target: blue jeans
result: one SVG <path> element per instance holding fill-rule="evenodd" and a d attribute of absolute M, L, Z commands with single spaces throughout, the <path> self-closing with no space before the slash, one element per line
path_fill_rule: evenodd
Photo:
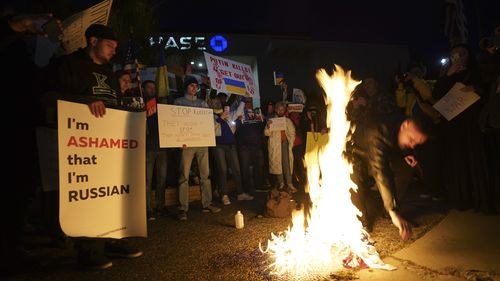
<path fill-rule="evenodd" d="M 153 151 L 146 151 L 146 190 L 147 210 L 150 212 L 154 211 L 151 205 L 151 200 L 153 177 L 154 172 L 156 172 L 156 208 L 160 209 L 165 207 L 165 190 L 167 183 L 167 166 L 168 156 L 167 149 L 163 148 Z"/>
<path fill-rule="evenodd" d="M 243 188 L 242 188 L 240 168 L 236 146 L 234 145 L 218 144 L 214 149 L 214 158 L 216 162 L 218 175 L 218 180 L 220 191 L 221 196 L 228 194 L 227 189 L 227 185 L 228 163 L 231 169 L 233 178 L 236 184 L 237 195 L 243 193 Z"/>
<path fill-rule="evenodd" d="M 200 176 L 201 198 L 203 208 L 208 207 L 212 201 L 212 194 L 211 185 L 209 177 L 209 160 L 208 147 L 189 147 L 181 150 L 181 156 L 180 169 L 181 171 L 179 181 L 179 210 L 188 211 L 189 205 L 189 176 L 193 158 L 196 157 L 197 163 L 199 168 Z"/>
<path fill-rule="evenodd" d="M 239 145 L 238 148 L 239 157 L 240 161 L 240 165 L 242 176 L 243 187 L 246 192 L 250 194 L 254 194 L 256 188 L 262 188 L 263 174 L 262 167 L 263 169 L 263 159 L 261 147 L 260 145 Z M 250 167 L 252 167 L 252 172 Z"/>

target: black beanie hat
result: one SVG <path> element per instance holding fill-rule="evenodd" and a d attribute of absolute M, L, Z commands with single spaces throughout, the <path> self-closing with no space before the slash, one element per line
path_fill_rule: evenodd
<path fill-rule="evenodd" d="M 90 37 L 94 37 L 102 39 L 107 39 L 117 41 L 117 37 L 113 30 L 111 28 L 101 24 L 92 24 L 86 29 L 85 34 L 85 36 L 88 40 Z"/>
<path fill-rule="evenodd" d="M 193 83 L 197 84 L 198 86 L 199 84 L 199 83 L 197 79 L 195 77 L 191 76 L 186 76 L 184 80 L 183 87 L 185 91 L 189 85 Z"/>

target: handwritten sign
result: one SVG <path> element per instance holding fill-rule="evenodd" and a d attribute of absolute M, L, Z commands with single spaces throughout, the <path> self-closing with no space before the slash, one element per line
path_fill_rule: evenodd
<path fill-rule="evenodd" d="M 60 223 L 64 233 L 72 237 L 93 237 L 120 238 L 132 236 L 147 236 L 146 222 L 145 161 L 146 117 L 145 112 L 131 112 L 107 108 L 104 118 L 97 118 L 91 114 L 87 105 L 63 101 L 58 101 L 58 142 L 60 206 Z"/>
<path fill-rule="evenodd" d="M 467 91 L 465 85 L 459 82 L 458 82 L 448 91 L 449 92 L 433 105 L 433 106 L 437 111 L 449 121 L 458 115 L 481 98 L 477 95 L 473 90 Z"/>
<path fill-rule="evenodd" d="M 171 105 L 163 104 L 157 104 L 158 116 L 160 147 L 183 147 L 184 145 L 188 147 L 200 147 L 215 146 L 215 134 L 213 113 L 213 109 Z"/>
<path fill-rule="evenodd" d="M 251 97 L 260 97 L 258 89 L 254 79 L 251 67 L 248 65 L 217 56 L 204 52 L 208 73 L 211 83 L 211 87 L 220 92 L 231 93 L 239 95 L 248 95 Z"/>
<path fill-rule="evenodd" d="M 270 124 L 269 129 L 272 131 L 277 131 L 286 130 L 286 117 L 278 117 L 269 119 L 271 121 Z"/>

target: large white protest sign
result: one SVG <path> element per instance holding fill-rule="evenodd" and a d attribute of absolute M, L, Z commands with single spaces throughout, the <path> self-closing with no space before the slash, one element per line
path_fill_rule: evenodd
<path fill-rule="evenodd" d="M 468 90 L 464 84 L 458 82 L 453 85 L 453 87 L 448 91 L 449 92 L 433 105 L 433 106 L 437 111 L 449 121 L 451 120 L 462 112 L 478 100 L 481 98 L 472 90 Z"/>
<path fill-rule="evenodd" d="M 251 97 L 260 97 L 253 75 L 251 67 L 248 65 L 224 58 L 220 57 L 204 52 L 209 78 L 210 76 L 211 87 L 219 92 L 231 93 L 241 95 L 248 95 Z"/>
<path fill-rule="evenodd" d="M 119 238 L 133 236 L 147 237 L 146 220 L 145 177 L 145 159 L 146 117 L 145 112 L 129 112 L 107 108 L 104 118 L 97 118 L 91 114 L 87 105 L 63 101 L 58 101 L 58 137 L 59 149 L 60 223 L 64 233 L 72 237 L 98 237 Z"/>
<path fill-rule="evenodd" d="M 215 146 L 215 134 L 213 113 L 213 109 L 205 108 L 179 106 L 163 104 L 158 104 L 158 116 L 160 147 L 200 147 Z"/>
<path fill-rule="evenodd" d="M 268 119 L 272 122 L 268 122 L 270 123 L 269 128 L 272 131 L 277 131 L 286 130 L 286 117 L 275 117 L 277 118 L 272 118 Z"/>

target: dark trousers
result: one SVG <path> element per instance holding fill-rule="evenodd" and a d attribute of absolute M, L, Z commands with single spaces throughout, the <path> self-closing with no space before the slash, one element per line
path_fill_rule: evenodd
<path fill-rule="evenodd" d="M 256 189 L 261 189 L 263 182 L 263 157 L 261 147 L 258 145 L 238 145 L 238 151 L 241 171 L 242 177 L 243 187 L 246 192 L 250 194 L 254 194 Z"/>
<path fill-rule="evenodd" d="M 302 144 L 293 147 L 292 150 L 294 158 L 293 171 L 292 179 L 293 185 L 301 191 L 303 191 L 307 181 L 307 176 L 304 163 L 305 146 L 306 145 Z"/>
<path fill-rule="evenodd" d="M 214 158 L 217 166 L 218 176 L 218 181 L 220 189 L 221 195 L 227 195 L 228 193 L 227 182 L 228 168 L 230 168 L 232 172 L 232 176 L 235 182 L 237 194 L 243 193 L 243 190 L 241 180 L 240 166 L 237 152 L 236 145 L 224 144 L 218 144 L 213 150 L 214 154 Z"/>
<path fill-rule="evenodd" d="M 358 188 L 356 192 L 351 192 L 351 198 L 353 203 L 363 214 L 363 216 L 367 221 L 372 222 L 382 210 L 380 202 L 386 207 L 393 198 L 396 202 L 396 207 L 401 202 L 409 186 L 413 176 L 414 171 L 405 161 L 403 157 L 392 157 L 390 160 L 391 173 L 394 178 L 395 190 L 385 190 L 380 187 L 371 175 L 371 168 L 367 160 L 360 156 L 354 156 L 352 161 L 353 167 L 353 172 L 351 178 Z M 370 188 L 373 184 L 377 184 L 378 190 L 382 199 L 382 202 L 376 200 L 376 195 Z M 392 194 L 392 198 L 388 195 Z"/>

